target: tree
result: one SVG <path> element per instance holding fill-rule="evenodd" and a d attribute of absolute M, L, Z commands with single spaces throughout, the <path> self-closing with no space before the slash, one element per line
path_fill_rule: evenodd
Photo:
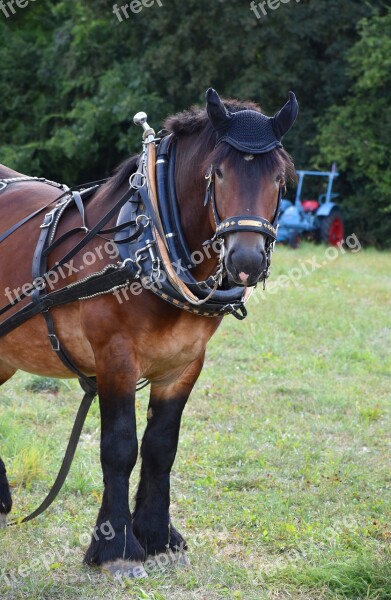
<path fill-rule="evenodd" d="M 391 149 L 390 145 L 391 133 L 391 105 L 390 101 L 391 79 L 391 9 L 384 15 L 363 19 L 359 25 L 360 38 L 348 54 L 350 88 L 342 103 L 331 107 L 320 121 L 321 132 L 319 136 L 320 156 L 330 161 L 337 160 L 340 170 L 344 172 L 345 188 L 348 195 L 346 203 L 350 213 L 351 225 L 363 241 L 391 247 Z"/>
<path fill-rule="evenodd" d="M 371 18 L 383 6 L 383 0 L 371 0 L 372 5 L 353 0 L 305 0 L 280 3 L 279 8 L 258 19 L 250 9 L 250 3 L 232 0 L 172 0 L 143 10 L 120 22 L 113 13 L 113 6 L 104 0 L 40 0 L 29 5 L 10 18 L 0 20 L 1 102 L 2 117 L 0 121 L 0 160 L 16 170 L 63 181 L 69 185 L 107 176 L 120 161 L 140 149 L 140 131 L 131 124 L 132 115 L 140 110 L 147 111 L 152 126 L 158 129 L 166 116 L 196 103 L 203 103 L 205 90 L 212 85 L 224 96 L 255 100 L 269 116 L 282 106 L 290 89 L 296 91 L 300 104 L 299 119 L 285 143 L 300 168 L 317 167 L 323 170 L 330 166 L 331 154 L 320 154 L 317 134 L 326 127 L 330 106 L 340 106 L 350 97 L 347 55 L 358 39 L 357 24 L 364 17 Z"/>

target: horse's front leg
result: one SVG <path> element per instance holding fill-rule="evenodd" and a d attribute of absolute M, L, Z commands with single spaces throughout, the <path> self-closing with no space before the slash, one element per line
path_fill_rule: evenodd
<path fill-rule="evenodd" d="M 198 360 L 191 364 L 175 383 L 166 387 L 156 385 L 152 386 L 147 416 L 148 422 L 143 439 L 141 449 L 142 462 L 140 482 L 136 497 L 136 503 L 133 518 L 133 531 L 148 555 L 152 556 L 165 552 L 170 549 L 177 553 L 180 558 L 186 560 L 183 551 L 187 547 L 184 538 L 172 525 L 169 512 L 170 500 L 170 472 L 175 459 L 178 443 L 181 418 L 186 402 L 202 368 L 203 360 Z"/>
<path fill-rule="evenodd" d="M 135 415 L 135 395 L 136 379 L 128 356 L 118 353 L 118 348 L 111 353 L 106 349 L 105 356 L 101 357 L 97 366 L 97 377 L 101 417 L 101 463 L 103 472 L 104 490 L 102 504 L 94 530 L 91 543 L 85 557 L 85 563 L 101 566 L 114 574 L 118 573 L 130 576 L 146 576 L 141 564 L 144 558 L 144 550 L 132 532 L 132 519 L 129 506 L 129 478 L 137 459 L 138 450 Z"/>

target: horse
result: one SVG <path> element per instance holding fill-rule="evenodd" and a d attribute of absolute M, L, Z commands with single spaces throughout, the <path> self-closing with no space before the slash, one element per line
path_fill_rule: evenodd
<path fill-rule="evenodd" d="M 170 474 L 176 455 L 183 410 L 203 367 L 206 345 L 221 323 L 224 314 L 203 314 L 202 309 L 188 310 L 176 299 L 169 302 L 149 289 L 143 288 L 136 293 L 107 293 L 53 307 L 50 312 L 57 336 L 81 374 L 96 378 L 101 418 L 100 460 L 103 474 L 104 492 L 94 531 L 109 523 L 114 533 L 110 538 L 93 535 L 84 559 L 85 563 L 130 576 L 146 576 L 142 566 L 146 558 L 170 551 L 177 553 L 187 550 L 185 539 L 172 523 L 170 512 Z M 192 269 L 195 280 L 205 281 L 221 266 L 214 287 L 239 288 L 244 294 L 266 278 L 274 238 L 268 237 L 276 221 L 283 186 L 295 173 L 292 160 L 280 141 L 296 119 L 299 104 L 291 91 L 288 103 L 273 117 L 266 117 L 256 103 L 221 99 L 213 89 L 208 89 L 206 107 L 195 107 L 167 118 L 163 126 L 176 145 L 174 181 L 179 213 L 179 227 L 191 253 L 204 256 Z M 11 230 L 17 220 L 20 226 L 2 240 L 0 259 L 0 285 L 11 304 L 13 314 L 29 300 L 26 285 L 31 281 L 31 258 L 44 226 L 40 214 L 45 207 L 52 207 L 65 192 L 51 182 L 27 177 L 2 165 L 0 171 L 0 212 L 2 226 Z M 56 239 L 60 240 L 47 257 L 49 270 L 59 264 L 61 256 L 70 252 L 92 227 L 128 190 L 137 174 L 140 182 L 134 188 L 140 191 L 143 181 L 138 154 L 126 160 L 108 180 L 92 193 L 82 210 L 76 201 L 63 212 L 57 224 Z M 4 384 L 20 369 L 37 375 L 58 378 L 76 377 L 59 359 L 41 314 L 36 314 L 0 338 L 0 384 Z M 104 235 L 101 231 L 90 239 L 82 251 L 90 260 L 81 262 L 77 269 L 72 261 L 61 268 L 71 286 L 111 266 L 115 257 L 104 246 L 116 247 L 108 232 L 114 230 L 118 215 L 112 215 Z M 141 473 L 133 511 L 129 504 L 129 478 L 139 456 L 135 414 L 135 391 L 141 377 L 151 384 L 146 426 L 141 445 Z M 4 462 L 0 459 L 0 512 L 3 518 L 11 511 L 12 503 Z M 205 254 L 205 241 L 219 239 L 219 250 Z M 153 139 L 153 130 L 146 124 L 147 142 Z M 58 290 L 63 283 L 59 277 L 51 289 Z M 176 235 L 178 231 L 167 234 L 167 239 Z M 78 226 L 83 215 L 83 227 Z"/>

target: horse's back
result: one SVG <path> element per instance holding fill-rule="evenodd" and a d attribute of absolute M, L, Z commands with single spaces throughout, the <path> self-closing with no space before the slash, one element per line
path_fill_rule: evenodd
<path fill-rule="evenodd" d="M 43 182 L 35 180 L 9 182 L 3 189 L 0 188 L 0 235 L 19 221 L 40 208 L 53 201 L 63 192 L 59 189 L 48 185 Z M 30 177 L 0 164 L 0 182 L 6 179 L 23 178 Z M 29 228 L 28 226 L 24 228 L 23 234 L 25 237 Z M 38 215 L 37 220 L 42 220 L 42 215 Z"/>

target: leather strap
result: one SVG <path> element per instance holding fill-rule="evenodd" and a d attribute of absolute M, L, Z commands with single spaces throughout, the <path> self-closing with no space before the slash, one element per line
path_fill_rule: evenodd
<path fill-rule="evenodd" d="M 217 227 L 216 232 L 217 237 L 230 233 L 240 231 L 261 233 L 275 240 L 277 239 L 277 229 L 266 219 L 261 217 L 244 215 L 242 216 L 237 216 L 228 218 L 222 221 Z"/>
<path fill-rule="evenodd" d="M 0 337 L 5 336 L 27 320 L 31 318 L 39 313 L 55 306 L 59 306 L 88 297 L 102 294 L 112 290 L 114 288 L 125 285 L 132 279 L 137 269 L 133 263 L 128 262 L 123 267 L 119 268 L 113 265 L 109 265 L 110 269 L 108 269 L 104 272 L 96 273 L 93 277 L 89 277 L 75 284 L 70 285 L 45 295 L 40 298 L 39 302 L 32 302 L 19 310 L 0 325 Z"/>
<path fill-rule="evenodd" d="M 69 472 L 73 459 L 88 412 L 93 400 L 97 393 L 97 387 L 95 382 L 95 387 L 90 383 L 90 388 L 85 389 L 85 394 L 79 407 L 61 467 L 54 483 L 48 494 L 39 507 L 27 516 L 21 519 L 16 519 L 8 524 L 8 526 L 13 526 L 30 521 L 44 512 L 54 501 L 61 489 Z M 81 384 L 84 390 L 83 382 Z"/>
<path fill-rule="evenodd" d="M 84 204 L 81 198 L 81 195 L 79 191 L 73 191 L 72 195 L 75 202 L 75 204 L 81 216 L 82 222 L 81 228 L 85 230 L 86 231 L 88 231 L 88 228 L 86 226 L 85 215 L 85 211 Z"/>
<path fill-rule="evenodd" d="M 83 239 L 71 250 L 59 260 L 51 270 L 51 271 L 55 271 L 69 261 L 85 247 L 100 231 L 119 211 L 122 207 L 134 194 L 134 190 L 127 190 L 117 203 L 111 207 L 111 208 L 99 221 L 93 228 L 88 231 Z"/>
<path fill-rule="evenodd" d="M 69 191 L 66 191 L 58 197 L 54 199 L 50 202 L 44 206 L 32 213 L 27 216 L 18 222 L 10 228 L 7 231 L 0 235 L 0 243 L 1 243 L 19 228 L 32 219 L 37 215 L 41 213 L 52 204 L 60 199 L 66 195 Z"/>
<path fill-rule="evenodd" d="M 120 199 L 100 220 L 84 237 L 77 245 L 65 255 L 51 268 L 51 272 L 55 272 L 62 266 L 69 261 L 85 247 L 89 241 L 95 237 L 100 231 L 119 211 L 122 206 L 135 194 L 134 190 L 128 190 Z M 20 294 L 15 302 L 11 303 L 0 309 L 0 316 L 13 308 L 22 300 L 29 296 L 31 294 Z M 31 310 L 31 303 L 24 309 Z M 34 312 L 33 314 L 38 314 Z"/>

